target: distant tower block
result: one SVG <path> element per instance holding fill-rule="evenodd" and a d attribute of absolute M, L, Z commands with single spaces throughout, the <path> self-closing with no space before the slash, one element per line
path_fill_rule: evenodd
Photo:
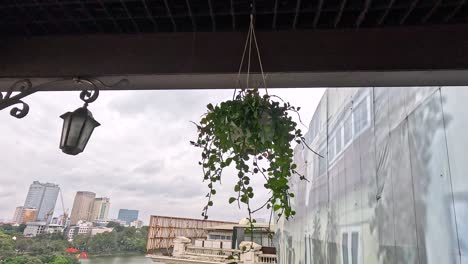
<path fill-rule="evenodd" d="M 76 194 L 73 205 L 72 211 L 70 217 L 70 223 L 71 225 L 75 225 L 77 224 L 79 220 L 90 221 L 92 221 L 93 212 L 93 208 L 96 194 L 92 192 L 84 191 L 78 191 Z"/>
<path fill-rule="evenodd" d="M 37 221 L 48 221 L 47 217 L 50 216 L 50 212 L 54 211 L 60 188 L 57 184 L 49 183 L 41 183 L 38 181 L 34 181 L 30 186 L 24 205 L 25 208 L 37 208 Z"/>

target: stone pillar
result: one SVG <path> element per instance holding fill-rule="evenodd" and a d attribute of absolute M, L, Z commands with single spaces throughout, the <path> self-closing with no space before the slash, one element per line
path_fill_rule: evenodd
<path fill-rule="evenodd" d="M 185 253 L 187 245 L 191 244 L 191 240 L 185 237 L 176 237 L 173 241 L 174 245 L 173 254 L 174 257 L 182 256 L 186 254 Z"/>

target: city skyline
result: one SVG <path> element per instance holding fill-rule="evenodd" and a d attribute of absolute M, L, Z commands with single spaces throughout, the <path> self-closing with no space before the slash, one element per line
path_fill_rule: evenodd
<path fill-rule="evenodd" d="M 233 90 L 191 90 L 186 91 L 102 91 L 98 100 L 89 107 L 94 116 L 102 125 L 96 129 L 85 151 L 77 156 L 64 155 L 58 147 L 62 125 L 59 115 L 82 105 L 77 92 L 38 93 L 28 98 L 31 109 L 30 113 L 20 122 L 9 115 L 8 111 L 0 112 L 0 128 L 5 136 L 0 139 L 0 148 L 9 150 L 0 153 L 0 159 L 4 165 L 0 182 L 0 199 L 5 202 L 0 203 L 0 218 L 11 219 L 16 207 L 23 203 L 28 184 L 36 179 L 42 182 L 53 182 L 61 187 L 65 209 L 71 211 L 75 193 L 79 190 L 93 191 L 101 197 L 109 197 L 112 202 L 109 212 L 109 218 L 117 218 L 118 210 L 122 208 L 139 209 L 140 219 L 147 224 L 151 215 L 163 215 L 192 218 L 201 218 L 201 212 L 206 202 L 207 185 L 202 180 L 202 173 L 198 162 L 200 158 L 199 150 L 190 145 L 189 141 L 196 138 L 196 128 L 190 121 L 197 122 L 205 111 L 207 103 L 215 103 L 232 98 Z M 231 220 L 245 218 L 246 212 L 227 202 L 233 191 L 229 175 L 232 171 L 226 170 L 224 184 L 217 187 L 217 194 L 214 198 L 214 205 L 210 210 L 210 220 Z M 304 123 L 311 119 L 314 110 L 325 89 L 314 88 L 312 89 L 274 89 L 274 93 L 295 106 L 301 106 L 301 116 Z M 256 202 L 263 204 L 267 195 L 262 182 L 254 182 Z M 260 212 L 256 217 L 269 219 L 269 212 Z M 59 205 L 55 211 L 56 216 L 62 214 L 62 209 Z M 309 124 L 305 124 L 301 129 L 306 130 Z"/>
<path fill-rule="evenodd" d="M 119 208 L 118 211 L 119 213 L 113 217 L 109 217 L 108 213 L 110 208 L 110 197 L 95 197 L 90 203 L 94 204 L 89 208 L 88 216 L 89 215 L 88 219 L 76 219 L 79 220 L 95 221 L 94 220 L 106 221 L 109 220 L 119 219 L 119 215 L 122 210 L 136 211 L 138 216 L 139 210 L 133 209 Z M 34 207 L 23 205 L 25 206 L 17 206 L 14 211 L 13 217 L 5 219 L 6 218 L 0 218 L 0 220 L 8 222 L 24 222 L 41 221 L 47 219 L 40 219 L 38 216 L 39 209 Z M 45 185 L 59 187 L 59 186 L 53 183 L 49 183 L 43 184 L 38 181 L 34 181 L 30 186 L 31 191 L 31 186 L 37 187 L 37 185 Z M 29 205 L 33 204 L 33 200 L 31 197 L 35 194 L 29 195 L 30 191 L 28 191 L 28 194 L 25 203 Z M 57 210 L 61 213 L 54 213 L 50 218 L 63 216 L 63 210 Z M 95 196 L 97 195 L 93 192 L 87 191 L 77 191 L 76 194 L 82 193 L 92 194 Z M 56 202 L 53 211 L 56 212 L 57 206 Z M 134 220 L 140 220 L 144 222 L 144 219 L 139 219 L 138 217 Z M 24 217 L 28 221 L 21 221 Z M 34 217 L 30 214 L 35 211 Z M 67 216 L 71 218 L 71 213 Z"/>

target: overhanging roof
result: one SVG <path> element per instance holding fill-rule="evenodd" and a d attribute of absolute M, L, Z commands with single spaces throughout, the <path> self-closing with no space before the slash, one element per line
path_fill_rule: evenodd
<path fill-rule="evenodd" d="M 131 85 L 113 89 L 177 89 L 230 88 L 234 87 L 246 36 L 251 3 L 255 14 L 258 40 L 269 87 L 367 86 L 452 85 L 468 85 L 468 0 L 425 1 L 411 0 L 229 0 L 27 0 L 4 0 L 0 5 L 0 91 L 5 91 L 13 81 L 22 78 L 34 78 L 34 84 L 75 76 L 94 77 L 111 82 L 126 77 Z M 251 70 L 256 73 L 251 79 L 260 80 L 258 63 L 254 60 Z M 47 90 L 68 90 L 77 88 L 60 84 L 60 86 L 48 86 Z"/>
<path fill-rule="evenodd" d="M 252 10 L 256 17 L 256 26 L 259 31 L 362 28 L 405 26 L 437 25 L 467 23 L 468 1 L 462 0 L 434 0 L 430 1 L 408 0 L 319 0 L 308 1 L 294 0 L 39 0 L 5 0 L 0 3 L 0 35 L 40 35 L 63 34 L 116 33 L 173 32 L 221 32 L 244 31 L 248 28 L 249 15 Z"/>

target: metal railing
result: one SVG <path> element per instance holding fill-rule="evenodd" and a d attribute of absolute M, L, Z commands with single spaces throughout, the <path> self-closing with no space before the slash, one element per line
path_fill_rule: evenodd
<path fill-rule="evenodd" d="M 258 261 L 256 263 L 260 264 L 269 263 L 267 264 L 273 263 L 277 263 L 277 259 L 276 255 L 272 254 L 259 254 L 258 257 Z"/>
<path fill-rule="evenodd" d="M 233 255 L 240 253 L 240 251 L 238 250 L 229 249 L 217 248 L 208 248 L 202 247 L 188 246 L 186 249 L 186 253 L 191 254 L 195 254 L 199 255 L 200 254 L 204 255 L 221 256 L 225 256 L 225 257 Z"/>

